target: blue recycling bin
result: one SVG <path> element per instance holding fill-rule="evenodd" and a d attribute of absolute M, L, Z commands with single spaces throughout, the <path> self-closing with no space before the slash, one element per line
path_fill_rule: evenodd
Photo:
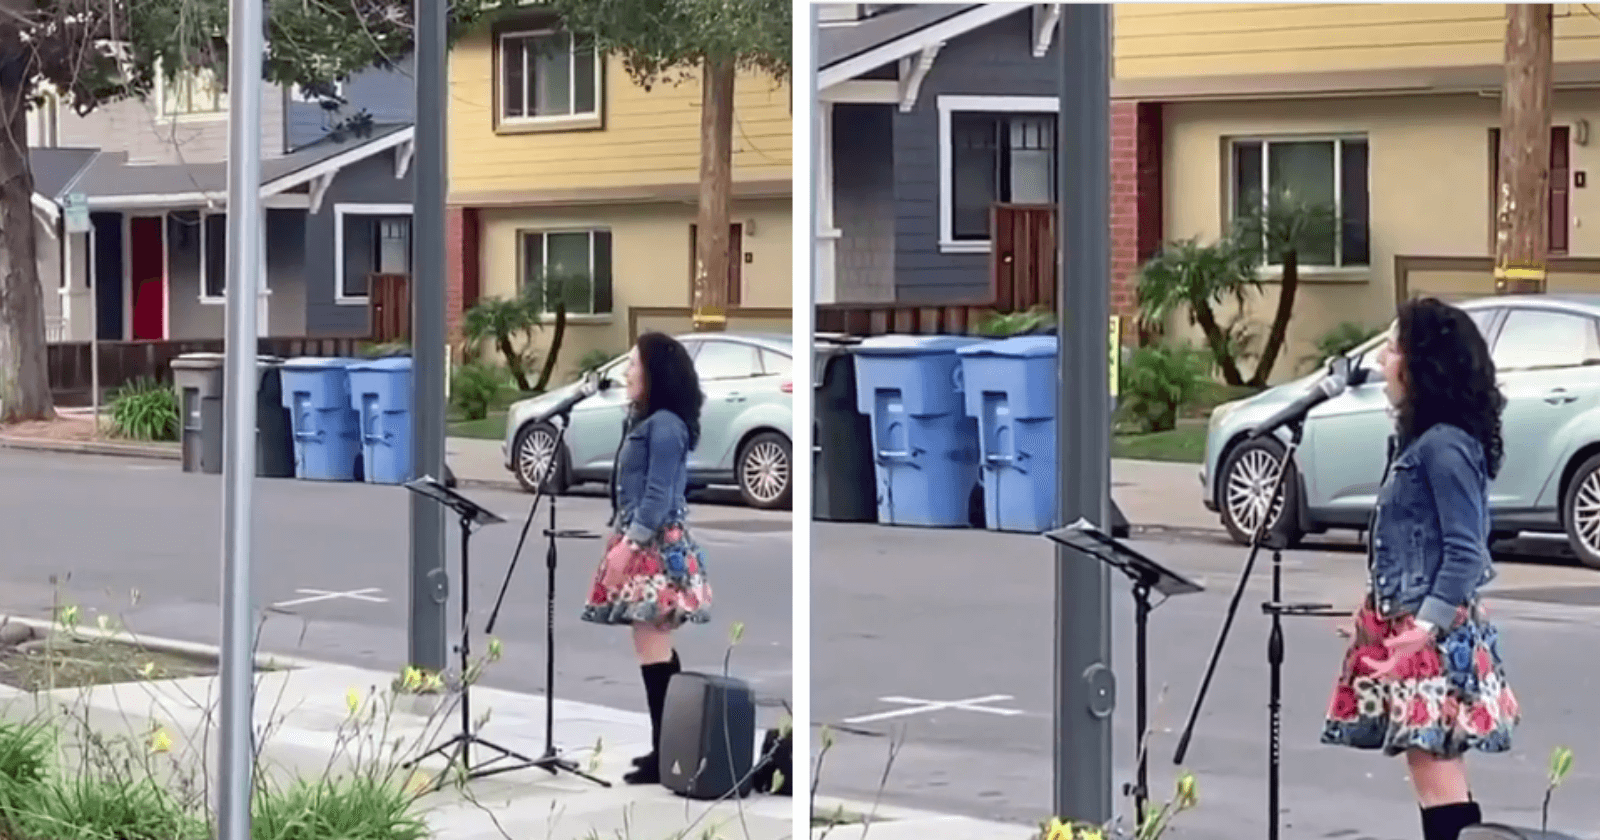
<path fill-rule="evenodd" d="M 349 402 L 358 414 L 365 481 L 382 484 L 399 484 L 412 479 L 411 439 L 412 435 L 411 403 L 412 399 L 412 359 L 408 357 L 391 357 L 353 365 L 349 369 Z"/>
<path fill-rule="evenodd" d="M 977 421 L 986 524 L 990 529 L 1038 534 L 1053 527 L 1056 516 L 1057 448 L 1056 444 L 1057 344 L 1056 336 L 1022 336 L 958 349 L 967 386 L 964 393 L 965 413 Z"/>
<path fill-rule="evenodd" d="M 356 359 L 303 357 L 287 360 L 282 366 L 282 402 L 289 411 L 295 459 L 295 476 L 302 479 L 336 481 L 356 481 L 362 478 L 360 426 L 350 398 L 349 367 L 360 362 Z"/>
<path fill-rule="evenodd" d="M 976 422 L 962 410 L 962 370 L 957 349 L 985 340 L 964 337 L 887 335 L 865 340 L 854 351 L 857 380 L 857 408 L 870 419 L 879 519 L 884 524 L 932 527 L 965 527 L 975 525 L 972 504 L 979 478 Z"/>

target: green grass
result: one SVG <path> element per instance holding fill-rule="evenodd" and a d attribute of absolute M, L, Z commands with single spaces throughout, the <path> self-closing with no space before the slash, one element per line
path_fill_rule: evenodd
<path fill-rule="evenodd" d="M 454 437 L 471 438 L 491 440 L 503 440 L 505 433 L 507 416 L 505 410 L 492 410 L 487 417 L 477 420 L 461 420 L 452 418 L 448 424 L 448 435 Z"/>
<path fill-rule="evenodd" d="M 1148 434 L 1116 435 L 1112 442 L 1112 454 L 1113 458 L 1199 464 L 1203 461 L 1207 429 L 1204 424 L 1180 423 L 1178 427 L 1171 431 Z"/>

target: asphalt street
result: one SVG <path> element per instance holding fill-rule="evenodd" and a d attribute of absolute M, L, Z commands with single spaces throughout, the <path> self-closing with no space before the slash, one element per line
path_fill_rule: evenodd
<path fill-rule="evenodd" d="M 92 624 L 95 610 L 117 615 L 132 632 L 216 645 L 220 635 L 222 478 L 181 472 L 174 462 L 0 451 L 0 613 L 45 617 L 57 596 L 81 606 Z M 266 611 L 259 644 L 264 652 L 398 672 L 407 656 L 409 492 L 400 487 L 263 479 L 255 481 L 254 587 L 257 602 Z M 732 653 L 730 672 L 752 683 L 764 705 L 762 720 L 777 720 L 792 689 L 791 516 L 723 504 L 692 504 L 690 523 L 707 553 L 715 595 L 712 623 L 687 627 L 677 636 L 685 669 L 721 672 L 733 622 L 743 622 L 744 634 Z M 591 625 L 578 618 L 599 558 L 601 542 L 562 540 L 557 567 L 557 698 L 631 709 L 644 707 L 640 680 L 626 629 Z M 541 504 L 495 631 L 505 655 L 484 674 L 486 685 L 527 692 L 544 691 L 546 565 L 542 529 L 548 514 Z M 466 487 L 462 492 L 511 521 L 477 531 L 471 542 L 473 627 L 480 634 L 503 580 L 532 496 Z M 559 528 L 603 532 L 610 509 L 604 499 L 591 495 L 559 499 Z M 447 533 L 451 584 L 459 583 L 454 519 Z M 457 585 L 452 585 L 449 621 L 452 641 L 458 621 Z M 472 641 L 477 652 L 487 649 L 480 635 Z"/>
<path fill-rule="evenodd" d="M 1041 536 L 818 523 L 813 526 L 812 595 L 813 723 L 834 728 L 836 745 L 821 758 L 821 790 L 828 794 L 1032 824 L 1049 814 L 1052 793 L 1053 545 Z M 1593 732 L 1600 677 L 1600 575 L 1562 560 L 1525 555 L 1550 552 L 1526 542 L 1520 555 L 1506 557 L 1489 607 L 1502 628 L 1510 678 L 1526 712 L 1512 754 L 1471 758 L 1475 792 L 1491 819 L 1536 826 L 1548 756 L 1556 745 L 1571 745 L 1577 769 L 1553 802 L 1551 827 L 1582 834 L 1600 822 L 1600 757 Z M 1331 619 L 1286 619 L 1282 790 L 1284 837 L 1410 839 L 1421 831 L 1401 760 L 1317 744 L 1321 722 L 1344 643 Z M 1185 764 L 1198 776 L 1201 807 L 1180 817 L 1172 836 L 1214 839 L 1265 836 L 1268 727 L 1265 602 L 1268 598 L 1268 555 L 1264 553 L 1243 600 Z M 1175 597 L 1155 610 L 1151 624 L 1152 788 L 1165 799 L 1177 772 L 1172 756 L 1243 563 L 1244 551 L 1219 534 L 1135 540 L 1136 548 L 1205 584 L 1205 593 Z M 1285 554 L 1285 600 L 1355 606 L 1364 581 L 1360 548 L 1335 542 Z M 1126 582 L 1113 581 L 1113 665 L 1118 681 L 1114 742 L 1117 785 L 1131 780 L 1134 767 L 1132 609 Z"/>

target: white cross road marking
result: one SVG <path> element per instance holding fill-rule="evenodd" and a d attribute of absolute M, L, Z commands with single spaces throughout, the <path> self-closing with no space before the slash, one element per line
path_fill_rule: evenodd
<path fill-rule="evenodd" d="M 341 592 L 301 588 L 294 590 L 305 597 L 274 604 L 274 608 L 285 608 L 318 602 L 344 598 L 372 603 L 387 603 L 388 599 L 374 595 L 382 590 L 375 588 L 370 588 Z"/>
<path fill-rule="evenodd" d="M 982 697 L 951 701 L 933 701 L 916 698 L 896 696 L 879 697 L 881 703 L 906 704 L 911 707 L 845 719 L 843 723 L 854 724 L 870 722 L 948 709 L 985 713 L 1003 716 L 1010 716 L 1022 714 L 1021 710 L 1005 708 L 998 708 L 988 704 L 1015 699 L 1009 695 L 991 695 Z"/>

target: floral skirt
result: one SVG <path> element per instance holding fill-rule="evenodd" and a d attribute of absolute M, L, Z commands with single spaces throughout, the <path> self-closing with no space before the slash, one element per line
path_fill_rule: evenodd
<path fill-rule="evenodd" d="M 707 576 L 703 553 L 682 524 L 673 524 L 666 527 L 633 558 L 621 583 L 608 588 L 602 581 L 605 565 L 603 554 L 582 614 L 583 620 L 606 625 L 646 624 L 672 630 L 686 623 L 708 623 L 713 595 Z M 623 538 L 614 533 L 606 542 L 607 552 Z"/>
<path fill-rule="evenodd" d="M 1512 731 L 1520 719 L 1519 705 L 1506 679 L 1498 648 L 1498 632 L 1478 604 L 1460 609 L 1453 627 L 1437 644 L 1411 655 L 1388 676 L 1377 678 L 1362 659 L 1385 660 L 1389 653 L 1383 642 L 1413 626 L 1411 616 L 1385 621 L 1368 601 L 1356 616 L 1355 635 L 1336 684 L 1321 738 L 1322 743 L 1383 752 L 1391 757 L 1414 749 L 1442 758 L 1456 758 L 1474 749 L 1491 754 L 1510 750 Z"/>

